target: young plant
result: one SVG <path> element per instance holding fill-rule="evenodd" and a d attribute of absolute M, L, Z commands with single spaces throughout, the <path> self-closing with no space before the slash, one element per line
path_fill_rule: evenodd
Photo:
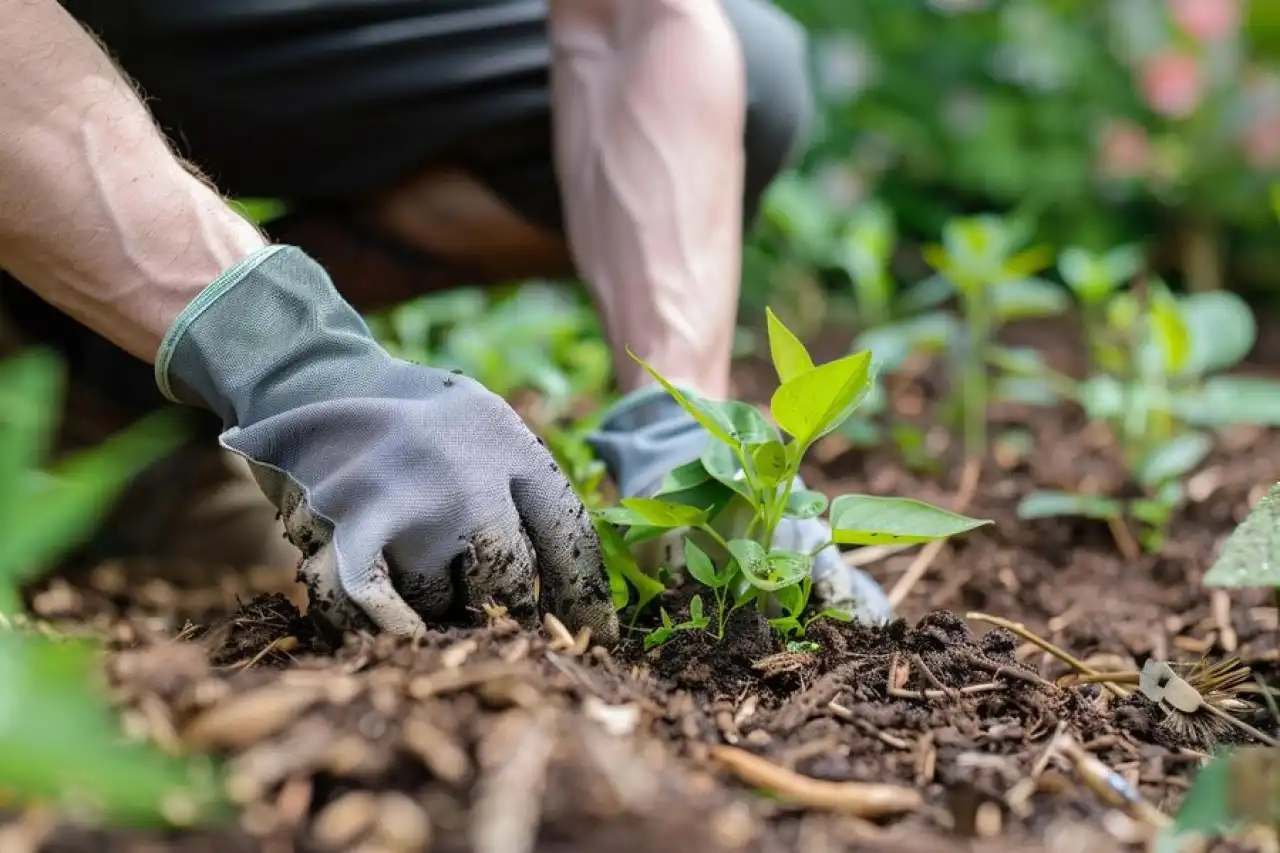
<path fill-rule="evenodd" d="M 822 494 L 798 487 L 798 471 L 807 451 L 847 420 L 866 396 L 874 375 L 870 353 L 862 352 L 817 365 L 800 341 L 767 309 L 770 351 L 780 384 L 771 396 L 770 409 L 776 427 L 755 407 L 740 401 L 713 401 L 676 387 L 638 356 L 632 355 L 712 437 L 700 458 L 670 471 L 655 497 L 623 499 L 620 506 L 595 512 L 598 520 L 627 529 L 622 541 L 629 546 L 677 530 L 687 530 L 686 565 L 694 579 L 712 591 L 717 610 L 701 629 L 714 625 L 713 635 L 721 638 L 728 615 L 740 607 L 755 605 L 765 610 L 773 627 L 787 639 L 802 636 L 814 617 L 808 611 L 814 555 L 831 545 L 914 544 L 949 537 L 989 523 L 910 499 L 853 494 L 829 500 Z M 777 526 L 786 518 L 817 518 L 825 513 L 832 529 L 832 539 L 807 553 L 775 547 Z M 694 627 L 663 624 L 661 639 Z M 848 614 L 825 612 L 817 615 L 848 619 Z"/>
<path fill-rule="evenodd" d="M 96 649 L 92 643 L 69 639 L 53 639 L 14 628 L 21 623 L 21 585 L 94 531 L 110 504 L 111 498 L 143 467 L 177 447 L 184 433 L 171 411 L 142 420 L 95 448 L 83 451 L 46 470 L 40 467 L 56 425 L 62 369 L 54 355 L 35 349 L 0 364 L 0 533 L 5 544 L 0 553 L 0 769 L 0 796 L 7 804 L 67 807 L 78 815 L 128 825 L 188 825 L 226 816 L 219 775 L 207 761 L 170 757 L 148 746 L 123 739 L 112 711 L 95 688 Z"/>
<path fill-rule="evenodd" d="M 1142 490 L 1140 497 L 1130 498 L 1037 491 L 1025 497 L 1018 512 L 1024 518 L 1070 515 L 1105 519 L 1115 527 L 1129 517 L 1139 524 L 1139 541 L 1150 550 L 1159 549 L 1169 520 L 1185 499 L 1181 481 L 1203 461 L 1213 447 L 1210 430 L 1235 424 L 1280 425 L 1280 383 L 1261 378 L 1216 375 L 1238 364 L 1253 346 L 1257 327 L 1248 306 L 1236 295 L 1222 290 L 1175 298 L 1158 279 L 1150 279 L 1137 292 L 1112 291 L 1105 301 L 1098 297 L 1094 363 L 1107 369 L 1077 382 L 1030 360 L 1021 365 L 1026 375 L 1081 405 L 1090 419 L 1106 423 L 1114 435 L 1131 482 Z"/>
<path fill-rule="evenodd" d="M 970 461 L 985 458 L 987 447 L 988 362 L 991 355 L 993 337 L 1000 322 L 1017 315 L 1007 304 L 1002 306 L 1002 290 L 1013 290 L 1020 301 L 1024 295 L 1037 294 L 1031 299 L 1049 299 L 1048 314 L 1062 309 L 1061 300 L 1040 286 L 1026 287 L 1051 261 L 1051 256 L 1042 246 L 1019 250 L 1025 240 L 1020 229 L 998 217 L 985 215 L 952 220 L 943 228 L 942 243 L 925 247 L 924 259 L 954 287 L 960 296 L 967 333 L 958 345 L 961 374 L 960 392 L 965 454 Z"/>

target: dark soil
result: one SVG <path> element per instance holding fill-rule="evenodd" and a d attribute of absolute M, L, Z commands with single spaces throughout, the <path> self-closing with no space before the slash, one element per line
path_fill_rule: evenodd
<path fill-rule="evenodd" d="M 15 851 L 456 851 L 645 851 L 1030 850 L 1138 850 L 1146 832 L 1139 815 L 1105 799 L 1061 749 L 1046 753 L 1060 735 L 1124 778 L 1150 807 L 1172 815 L 1208 748 L 1240 737 L 1235 729 L 1160 710 L 1138 697 L 1119 699 L 1097 685 L 1060 683 L 1068 667 L 1029 642 L 966 614 L 978 611 L 1014 620 L 1099 669 L 1136 670 L 1151 656 L 1180 663 L 1236 657 L 1268 681 L 1278 672 L 1277 611 L 1262 592 L 1210 593 L 1199 583 L 1222 540 L 1280 473 L 1280 436 L 1257 429 L 1230 432 L 1188 486 L 1192 497 L 1159 554 L 1124 559 L 1105 523 L 1055 520 L 1023 524 L 1014 517 L 1017 500 L 1030 489 L 1115 483 L 1117 466 L 1109 442 L 1070 411 L 993 410 L 996 422 L 1026 426 L 1037 439 L 1032 453 L 997 452 L 967 512 L 997 522 L 947 544 L 899 608 L 900 619 L 880 631 L 820 621 L 810 632 L 819 652 L 786 651 L 751 616 L 737 616 L 723 645 L 686 633 L 648 654 L 627 646 L 611 653 L 553 629 L 529 635 L 499 613 L 486 628 L 439 631 L 417 646 L 351 634 L 333 648 L 282 593 L 297 593 L 279 578 L 244 578 L 212 584 L 198 576 L 122 582 L 121 572 L 153 569 L 114 565 L 74 581 L 52 580 L 32 601 L 37 614 L 55 623 L 95 624 L 112 638 L 108 670 L 116 702 L 160 743 L 168 735 L 227 757 L 241 817 L 235 827 L 168 837 L 47 825 L 32 813 L 4 828 L 3 852 Z M 894 450 L 853 451 L 837 436 L 824 443 L 806 476 L 812 488 L 909 496 L 947 504 L 961 479 L 956 449 L 942 435 L 935 449 L 940 476 L 912 475 Z M 820 781 L 869 783 L 887 807 L 870 814 L 868 790 L 842 789 L 820 800 L 782 796 L 789 771 Z M 872 562 L 866 568 L 890 589 L 920 552 L 917 548 Z M 909 416 L 928 416 L 928 374 L 894 395 Z M 1069 330 L 1024 329 L 1060 360 L 1072 358 Z M 1278 729 L 1261 706 L 1246 719 L 1271 734 Z M 743 388 L 759 388 L 758 365 L 743 365 Z M 765 779 L 735 749 L 767 761 Z"/>

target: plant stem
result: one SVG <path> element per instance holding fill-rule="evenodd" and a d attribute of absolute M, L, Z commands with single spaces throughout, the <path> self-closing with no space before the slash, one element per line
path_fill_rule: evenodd
<path fill-rule="evenodd" d="M 964 361 L 963 390 L 963 408 L 965 456 L 971 460 L 985 459 L 987 438 L 986 431 L 987 383 L 986 356 L 991 331 L 989 298 L 985 287 L 978 285 L 966 299 L 969 333 L 968 346 Z"/>
<path fill-rule="evenodd" d="M 704 532 L 723 548 L 727 554 L 732 555 L 727 542 L 718 532 L 713 529 L 709 523 L 703 523 L 697 527 Z"/>

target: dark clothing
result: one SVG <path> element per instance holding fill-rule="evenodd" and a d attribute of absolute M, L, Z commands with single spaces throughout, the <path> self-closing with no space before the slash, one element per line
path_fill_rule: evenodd
<path fill-rule="evenodd" d="M 62 0 L 63 6 L 97 36 L 140 89 L 157 120 L 178 150 L 229 196 L 280 198 L 298 210 L 339 208 L 390 185 L 434 161 L 466 168 L 526 219 L 561 231 L 561 205 L 553 166 L 546 0 Z M 745 52 L 749 100 L 745 145 L 747 172 L 745 207 L 750 219 L 762 192 L 800 143 L 811 112 L 803 31 L 766 0 L 722 0 Z M 11 281 L 0 283 L 0 304 L 27 338 L 54 344 L 69 360 L 72 373 L 113 398 L 146 409 L 161 402 L 147 367 L 69 319 Z"/>

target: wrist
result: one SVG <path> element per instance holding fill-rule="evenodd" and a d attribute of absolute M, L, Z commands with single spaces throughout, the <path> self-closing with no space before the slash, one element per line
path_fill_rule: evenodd
<path fill-rule="evenodd" d="M 324 269 L 298 247 L 273 244 L 256 251 L 223 272 L 184 309 L 167 332 L 157 355 L 154 374 L 158 388 L 173 402 L 208 406 L 228 425 L 242 425 L 330 396 L 339 388 L 367 387 L 386 371 L 392 360 L 370 333 L 362 318 L 339 294 Z"/>

